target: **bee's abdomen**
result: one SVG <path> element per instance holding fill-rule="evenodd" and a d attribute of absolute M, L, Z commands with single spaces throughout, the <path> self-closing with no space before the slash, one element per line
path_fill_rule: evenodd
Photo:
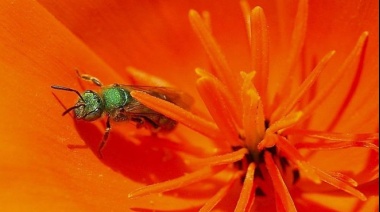
<path fill-rule="evenodd" d="M 157 114 L 156 116 L 146 117 L 144 117 L 149 125 L 151 125 L 152 129 L 151 130 L 155 132 L 169 132 L 173 130 L 176 127 L 177 123 L 177 122 L 161 114 Z"/>

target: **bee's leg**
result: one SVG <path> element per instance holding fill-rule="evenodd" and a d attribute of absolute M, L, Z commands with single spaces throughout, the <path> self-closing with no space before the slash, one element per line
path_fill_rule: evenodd
<path fill-rule="evenodd" d="M 79 77 L 84 80 L 89 81 L 100 87 L 103 85 L 100 80 L 95 77 L 92 76 L 87 74 L 81 74 L 80 75 L 79 70 L 76 69 L 76 72 Z"/>
<path fill-rule="evenodd" d="M 142 128 L 145 124 L 145 120 L 141 117 L 132 117 L 131 120 L 132 121 L 136 123 L 136 127 L 137 129 Z"/>
<path fill-rule="evenodd" d="M 139 128 L 137 129 L 144 127 L 150 131 L 152 136 L 156 136 L 159 131 L 160 131 L 161 127 L 159 127 L 156 123 L 149 119 L 144 117 L 132 117 L 134 118 L 130 119 L 136 123 L 136 128 Z"/>
<path fill-rule="evenodd" d="M 104 157 L 102 155 L 102 151 L 104 148 L 106 144 L 111 128 L 110 122 L 110 118 L 109 116 L 107 117 L 106 126 L 105 132 L 102 139 L 102 140 L 99 145 L 98 152 L 100 158 Z"/>

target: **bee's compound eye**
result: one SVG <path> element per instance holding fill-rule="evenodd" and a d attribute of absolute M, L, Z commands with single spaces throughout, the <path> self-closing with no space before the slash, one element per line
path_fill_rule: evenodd
<path fill-rule="evenodd" d="M 97 119 L 100 118 L 104 110 L 103 102 L 100 96 L 95 92 L 91 90 L 88 90 L 81 94 L 81 95 L 83 99 L 79 99 L 76 105 L 84 105 L 74 109 L 75 117 L 79 119 L 82 119 L 88 121 L 92 121 Z"/>

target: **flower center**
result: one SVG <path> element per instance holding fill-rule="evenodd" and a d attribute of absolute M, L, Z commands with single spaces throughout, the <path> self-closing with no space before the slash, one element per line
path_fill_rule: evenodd
<path fill-rule="evenodd" d="M 378 146 L 367 141 L 378 139 L 378 133 L 348 134 L 308 130 L 308 119 L 334 88 L 348 66 L 361 62 L 368 33 L 364 32 L 352 52 L 342 66 L 318 94 L 309 91 L 318 77 L 334 54 L 334 50 L 330 52 L 311 70 L 300 70 L 296 68 L 303 58 L 301 54 L 306 30 L 306 23 L 308 8 L 308 1 L 299 1 L 294 30 L 292 36 L 288 57 L 284 69 L 275 70 L 281 79 L 269 83 L 269 64 L 267 23 L 262 8 L 256 7 L 251 12 L 247 1 L 242 0 L 246 18 L 252 63 L 251 72 L 237 72 L 230 67 L 212 35 L 207 16 L 203 17 L 195 11 L 190 11 L 189 15 L 191 24 L 206 50 L 213 68 L 209 71 L 196 68 L 196 73 L 200 76 L 196 84 L 199 93 L 214 121 L 209 121 L 171 104 L 141 93 L 131 92 L 132 96 L 145 105 L 169 117 L 210 138 L 223 153 L 192 161 L 196 165 L 203 168 L 175 179 L 141 188 L 128 195 L 133 197 L 176 189 L 223 173 L 225 185 L 202 207 L 201 211 L 210 211 L 221 199 L 229 194 L 235 182 L 240 180 L 242 185 L 236 211 L 249 211 L 256 195 L 276 200 L 276 206 L 286 211 L 297 211 L 289 189 L 301 176 L 317 184 L 325 182 L 362 200 L 366 200 L 365 196 L 355 188 L 358 184 L 355 180 L 338 172 L 324 171 L 310 164 L 307 156 L 301 155 L 299 148 L 306 148 L 311 152 L 317 149 L 337 149 L 353 147 L 368 147 L 378 152 Z M 317 142 L 302 141 L 302 137 L 318 138 Z M 300 81 L 293 81 L 292 74 L 297 75 Z M 276 84 L 275 89 L 268 89 L 269 84 Z"/>

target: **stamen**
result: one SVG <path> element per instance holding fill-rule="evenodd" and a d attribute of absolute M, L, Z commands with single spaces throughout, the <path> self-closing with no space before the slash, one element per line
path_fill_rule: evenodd
<path fill-rule="evenodd" d="M 260 151 L 264 149 L 265 148 L 269 148 L 274 146 L 277 142 L 278 138 L 276 134 L 272 133 L 266 133 L 264 139 L 260 141 L 258 145 L 257 144 L 257 149 Z"/>
<path fill-rule="evenodd" d="M 264 158 L 266 166 L 267 169 L 272 180 L 273 186 L 275 189 L 276 187 L 275 191 L 280 199 L 282 204 L 287 212 L 291 212 L 291 211 L 295 212 L 297 211 L 291 196 L 283 179 L 280 172 L 276 166 L 274 162 L 270 153 L 266 151 L 264 154 Z"/>
<path fill-rule="evenodd" d="M 355 134 L 349 133 L 335 133 L 329 132 L 317 131 L 298 129 L 287 129 L 281 134 L 286 135 L 291 135 L 304 136 L 322 139 L 334 141 L 353 141 L 374 140 L 378 140 L 379 138 L 379 133 L 359 133 Z"/>
<path fill-rule="evenodd" d="M 352 98 L 356 91 L 363 71 L 363 66 L 365 54 L 365 51 L 367 42 L 366 41 L 363 45 L 363 49 L 362 53 L 357 59 L 359 60 L 356 69 L 355 74 L 352 78 L 351 86 L 341 104 L 339 110 L 335 113 L 333 118 L 329 125 L 326 129 L 329 130 L 333 130 L 336 125 L 338 124 L 341 119 L 341 118 L 346 111 L 350 102 L 351 102 Z"/>
<path fill-rule="evenodd" d="M 363 32 L 357 42 L 354 48 L 349 55 L 345 60 L 341 66 L 337 71 L 331 78 L 329 82 L 323 85 L 323 87 L 319 88 L 318 91 L 317 95 L 307 106 L 307 107 L 303 109 L 304 115 L 301 119 L 300 121 L 303 121 L 311 116 L 316 108 L 323 103 L 327 96 L 329 96 L 338 83 L 342 78 L 348 68 L 353 66 L 357 63 L 364 53 L 365 48 L 364 48 L 368 38 L 368 32 Z"/>
<path fill-rule="evenodd" d="M 288 44 L 289 36 L 292 36 L 287 33 L 287 32 L 291 27 L 289 21 L 282 17 L 286 17 L 288 13 L 287 13 L 286 9 L 287 11 L 288 2 L 281 0 L 276 0 L 274 4 L 276 5 L 276 13 L 278 14 L 276 19 L 275 20 L 278 24 L 279 32 L 277 36 L 278 36 L 281 44 Z"/>
<path fill-rule="evenodd" d="M 297 164 L 299 169 L 302 170 L 306 177 L 307 177 L 315 183 L 318 184 L 322 183 L 319 177 L 315 172 L 313 167 L 308 163 L 294 146 L 289 143 L 289 141 L 284 138 L 280 136 L 278 136 L 278 141 L 276 144 L 277 146 L 286 157 L 290 160 Z"/>
<path fill-rule="evenodd" d="M 310 137 L 320 139 L 327 140 L 329 141 L 320 141 L 315 143 L 307 142 L 300 142 L 295 144 L 295 148 L 304 148 L 322 150 L 329 150 L 346 148 L 357 147 L 363 147 L 372 149 L 378 152 L 379 148 L 377 145 L 373 144 L 371 140 L 379 140 L 379 134 L 377 133 L 349 134 L 351 133 L 335 133 L 316 131 L 297 129 L 289 129 L 282 133 L 282 135 L 293 135 Z M 337 142 L 329 142 L 331 141 L 339 141 Z"/>
<path fill-rule="evenodd" d="M 281 131 L 296 124 L 301 116 L 302 116 L 302 112 L 298 111 L 300 112 L 295 112 L 291 113 L 274 123 L 270 125 L 268 129 L 266 130 L 264 139 L 258 144 L 258 149 L 261 150 L 266 147 L 270 147 L 274 146 L 277 142 L 277 135 L 274 133 L 281 133 Z"/>
<path fill-rule="evenodd" d="M 251 11 L 250 6 L 247 0 L 241 0 L 240 2 L 240 6 L 242 11 L 246 26 L 246 30 L 249 43 L 250 41 L 251 43 L 251 30 L 250 9 Z"/>
<path fill-rule="evenodd" d="M 227 136 L 226 140 L 232 146 L 240 145 L 238 126 L 234 119 L 232 115 L 231 108 L 233 111 L 233 107 L 228 99 L 231 99 L 223 91 L 223 87 L 217 80 L 213 80 L 213 78 L 203 77 L 197 80 L 197 88 L 203 100 L 215 122 L 223 133 L 223 134 Z"/>
<path fill-rule="evenodd" d="M 254 187 L 254 175 L 255 167 L 254 163 L 250 163 L 247 169 L 247 172 L 244 181 L 242 189 L 240 195 L 237 205 L 235 209 L 235 212 L 246 211 L 250 211 L 254 201 L 255 196 Z"/>
<path fill-rule="evenodd" d="M 278 193 L 276 191 L 274 194 L 275 200 L 276 212 L 287 212 L 283 203 Z"/>
<path fill-rule="evenodd" d="M 264 137 L 265 131 L 266 129 L 265 122 L 264 107 L 262 101 L 259 101 L 256 117 L 256 123 L 257 123 L 256 127 L 258 134 L 259 137 L 260 135 L 260 138 Z"/>
<path fill-rule="evenodd" d="M 205 25 L 208 29 L 211 33 L 211 20 L 210 13 L 207 11 L 202 11 L 202 14 L 201 14 Z"/>
<path fill-rule="evenodd" d="M 345 182 L 341 180 L 344 178 L 337 178 L 315 167 L 313 167 L 316 173 L 317 173 L 321 180 L 333 186 L 350 194 L 358 198 L 363 201 L 367 200 L 367 199 L 364 194 L 349 185 Z"/>
<path fill-rule="evenodd" d="M 243 94 L 245 93 L 249 90 L 253 90 L 254 92 L 258 93 L 253 83 L 252 82 L 256 74 L 256 71 L 253 71 L 249 73 L 244 72 L 240 72 L 241 78 L 242 76 L 243 82 L 241 88 L 241 93 Z M 245 96 L 243 95 L 241 97 L 242 101 L 243 101 Z"/>
<path fill-rule="evenodd" d="M 258 106 L 260 102 L 260 98 L 257 93 L 256 93 L 252 90 L 248 90 L 246 96 L 245 101 L 249 101 L 248 105 L 244 104 L 243 107 L 243 112 L 244 116 L 243 123 L 245 135 L 245 141 L 244 141 L 246 145 L 251 151 L 257 149 L 257 145 L 259 141 L 263 138 L 264 132 L 264 131 L 259 132 L 257 128 L 258 125 L 264 125 L 264 122 L 260 123 L 257 122 Z"/>
<path fill-rule="evenodd" d="M 277 90 L 277 94 L 284 97 L 283 92 L 288 92 L 288 88 L 287 90 L 286 87 L 290 83 L 286 83 L 287 77 L 291 74 L 289 74 L 293 69 L 294 71 L 303 46 L 306 34 L 307 23 L 308 13 L 308 0 L 303 0 L 298 2 L 297 13 L 295 18 L 294 27 L 290 44 L 290 48 L 289 53 L 287 59 L 286 67 L 281 71 L 281 79 L 277 82 L 280 86 Z"/>
<path fill-rule="evenodd" d="M 240 122 L 241 118 L 241 112 L 239 108 L 239 105 L 234 100 L 232 97 L 232 94 L 224 84 L 212 74 L 202 69 L 198 68 L 194 71 L 201 77 L 200 79 L 204 78 L 212 83 L 214 90 L 221 94 L 226 102 L 226 107 L 230 109 L 229 110 L 230 115 L 234 121 L 234 123 L 238 125 L 238 127 L 242 127 Z M 214 97 L 216 96 L 201 92 L 200 94 L 203 99 L 216 98 Z M 223 102 L 219 102 L 220 105 Z"/>
<path fill-rule="evenodd" d="M 201 68 L 196 68 L 195 71 L 195 73 L 201 77 L 208 77 L 218 79 L 216 76 L 209 72 Z"/>
<path fill-rule="evenodd" d="M 256 7 L 252 10 L 251 15 L 251 58 L 252 66 L 251 70 L 257 71 L 257 76 L 254 83 L 257 87 L 259 93 L 263 99 L 264 106 L 268 104 L 266 103 L 267 89 L 269 69 L 269 40 L 268 35 L 266 18 L 263 9 L 260 7 Z"/>
<path fill-rule="evenodd" d="M 304 142 L 295 144 L 295 147 L 298 148 L 304 148 L 316 150 L 332 150 L 348 148 L 357 147 L 362 147 L 371 149 L 377 152 L 379 152 L 379 147 L 376 145 L 367 141 L 368 142 L 362 141 L 355 141 L 351 142 L 324 142 L 312 143 L 308 143 Z"/>
<path fill-rule="evenodd" d="M 189 17 L 191 25 L 192 25 L 193 29 L 198 36 L 202 43 L 209 57 L 215 71 L 216 76 L 227 86 L 229 90 L 234 91 L 238 91 L 240 87 L 238 79 L 235 74 L 229 66 L 225 58 L 215 40 L 200 16 L 196 11 L 192 10 L 189 13 Z M 238 103 L 239 101 L 238 96 L 232 96 Z"/>
<path fill-rule="evenodd" d="M 174 104 L 156 97 L 150 95 L 144 92 L 136 91 L 132 91 L 131 96 L 146 106 L 172 119 L 177 121 L 194 130 L 210 138 L 217 140 L 220 138 L 221 133 L 218 128 L 214 123 L 207 121 L 178 106 Z"/>
<path fill-rule="evenodd" d="M 207 212 L 212 211 L 212 210 L 229 192 L 231 190 L 235 180 L 236 180 L 240 177 L 241 173 L 239 172 L 235 172 L 234 176 L 232 177 L 230 181 L 226 183 L 226 186 L 222 187 L 213 197 L 209 199 L 199 211 L 200 212 Z"/>
<path fill-rule="evenodd" d="M 195 183 L 213 176 L 214 175 L 223 170 L 227 167 L 225 166 L 219 166 L 215 167 L 207 167 L 189 174 L 187 174 L 181 177 L 163 182 L 143 187 L 136 190 L 128 194 L 128 198 L 133 198 L 147 195 L 155 193 L 159 193 L 172 190 L 183 187 L 190 184 Z"/>
<path fill-rule="evenodd" d="M 337 179 L 344 182 L 349 184 L 354 187 L 357 187 L 358 185 L 358 183 L 353 179 L 341 173 L 337 172 L 328 172 L 328 174 Z"/>
<path fill-rule="evenodd" d="M 235 162 L 240 161 L 248 152 L 249 151 L 245 148 L 242 148 L 238 150 L 233 152 L 221 155 L 214 156 L 205 158 L 206 159 L 196 159 L 190 162 L 190 165 L 195 167 L 213 166 L 225 164 L 231 164 Z"/>
<path fill-rule="evenodd" d="M 300 62 L 300 73 L 295 76 L 297 80 L 297 82 L 293 85 L 291 89 L 297 89 L 301 84 L 310 74 L 310 70 L 313 71 L 321 60 L 314 57 L 308 62 L 306 62 L 308 57 L 305 52 L 307 48 L 305 46 L 304 50 L 301 55 Z M 299 108 L 304 108 L 314 99 L 319 88 L 318 85 L 318 80 L 314 83 L 313 83 L 305 94 L 300 102 L 297 106 Z M 308 121 L 304 122 L 302 126 L 305 128 L 308 128 L 311 120 L 306 120 Z"/>
<path fill-rule="evenodd" d="M 306 92 L 316 80 L 327 64 L 335 53 L 335 51 L 332 51 L 325 56 L 312 72 L 304 81 L 295 93 L 289 98 L 281 103 L 277 110 L 274 111 L 271 118 L 271 122 L 276 121 L 290 112 L 300 100 Z"/>
<path fill-rule="evenodd" d="M 268 133 L 274 133 L 284 129 L 292 126 L 298 122 L 303 113 L 304 112 L 299 111 L 297 112 L 293 112 L 283 117 L 269 126 L 269 128 L 265 131 Z"/>
<path fill-rule="evenodd" d="M 263 138 L 265 131 L 264 115 L 262 103 L 256 89 L 252 83 L 252 80 L 256 72 L 246 73 L 241 71 L 240 75 L 241 74 L 243 81 L 241 92 L 241 96 L 243 109 L 243 126 L 245 134 L 245 143 L 251 151 L 257 149 L 257 143 Z"/>

